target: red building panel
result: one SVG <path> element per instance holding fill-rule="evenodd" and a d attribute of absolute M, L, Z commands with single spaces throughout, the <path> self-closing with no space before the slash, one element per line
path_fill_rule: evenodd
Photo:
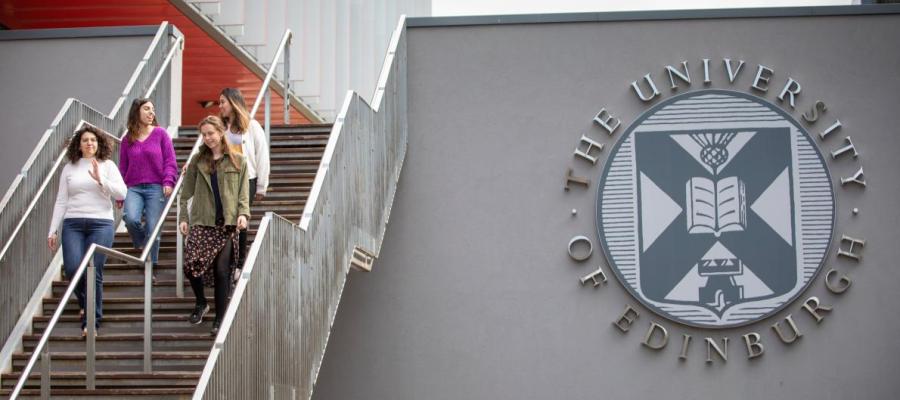
<path fill-rule="evenodd" d="M 4 0 L 0 10 L 0 23 L 11 29 L 34 29 L 143 25 L 158 25 L 166 20 L 173 24 L 185 35 L 185 47 L 183 55 L 182 110 L 182 124 L 193 125 L 207 115 L 218 113 L 217 107 L 204 108 L 200 105 L 206 101 L 218 99 L 218 94 L 223 87 L 239 87 L 251 108 L 263 81 L 202 30 L 167 0 L 82 0 L 78 1 L 64 0 Z M 283 97 L 273 92 L 272 97 L 272 119 L 275 124 L 283 121 Z M 292 107 L 291 123 L 309 123 L 309 120 Z M 257 120 L 262 119 L 262 109 L 259 110 Z"/>

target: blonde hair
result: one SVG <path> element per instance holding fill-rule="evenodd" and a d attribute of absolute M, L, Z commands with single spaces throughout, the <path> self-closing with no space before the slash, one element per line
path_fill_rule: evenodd
<path fill-rule="evenodd" d="M 225 126 L 223 122 L 219 117 L 210 115 L 204 118 L 198 125 L 198 130 L 201 130 L 204 125 L 210 125 L 221 134 L 220 144 L 225 154 L 227 154 L 232 164 L 236 169 L 240 169 L 240 161 L 239 157 L 231 152 L 225 138 Z M 209 147 L 204 145 L 200 147 L 198 154 L 197 161 L 199 165 L 205 172 L 210 173 L 215 169 L 215 162 L 212 151 Z"/>

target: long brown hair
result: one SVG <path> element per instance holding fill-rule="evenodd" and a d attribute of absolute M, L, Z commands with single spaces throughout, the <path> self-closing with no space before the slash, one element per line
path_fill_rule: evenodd
<path fill-rule="evenodd" d="M 226 101 L 230 104 L 232 111 L 232 115 L 220 115 L 226 127 L 230 125 L 230 127 L 232 132 L 241 134 L 247 131 L 250 121 L 249 112 L 243 97 L 239 89 L 235 88 L 226 88 L 221 91 L 220 95 L 225 97 Z M 234 117 L 232 121 L 232 116 Z"/>
<path fill-rule="evenodd" d="M 198 125 L 198 130 L 201 130 L 204 125 L 210 125 L 221 134 L 220 146 L 223 150 L 224 154 L 227 154 L 232 164 L 236 169 L 240 170 L 241 166 L 240 156 L 233 154 L 227 144 L 225 137 L 225 127 L 223 122 L 218 116 L 206 116 Z M 212 151 L 206 144 L 200 146 L 197 159 L 199 166 L 204 169 L 204 172 L 210 173 L 214 170 L 216 166 Z M 202 131 L 199 133 L 202 135 Z"/>
<path fill-rule="evenodd" d="M 80 142 L 84 133 L 91 133 L 96 137 L 97 143 L 97 151 L 94 157 L 100 161 L 108 160 L 112 154 L 112 147 L 109 139 L 99 129 L 89 125 L 86 125 L 75 132 L 67 147 L 66 156 L 69 161 L 74 164 L 83 157 L 80 147 Z"/>
<path fill-rule="evenodd" d="M 142 125 L 140 118 L 140 108 L 145 104 L 151 101 L 149 98 L 137 98 L 132 103 L 129 110 L 126 126 L 128 133 L 127 138 L 131 144 L 132 143 L 140 138 Z M 159 126 L 155 114 L 152 124 L 154 126 Z"/>

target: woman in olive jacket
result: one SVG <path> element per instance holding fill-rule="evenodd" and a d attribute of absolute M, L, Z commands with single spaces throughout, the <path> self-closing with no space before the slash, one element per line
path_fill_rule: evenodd
<path fill-rule="evenodd" d="M 196 298 L 196 306 L 189 319 L 192 324 L 200 324 L 209 309 L 204 292 L 204 284 L 215 288 L 216 313 L 211 334 L 216 336 L 227 306 L 228 292 L 231 287 L 231 276 L 236 266 L 238 247 L 237 231 L 247 228 L 250 215 L 247 163 L 243 157 L 230 151 L 225 140 L 225 127 L 219 117 L 209 116 L 200 122 L 199 128 L 204 144 L 189 163 L 184 178 L 181 207 L 181 215 L 189 215 L 190 224 L 182 221 L 179 227 L 182 233 L 187 236 L 185 247 L 184 273 L 189 279 Z M 186 204 L 192 197 L 193 201 L 189 214 Z"/>

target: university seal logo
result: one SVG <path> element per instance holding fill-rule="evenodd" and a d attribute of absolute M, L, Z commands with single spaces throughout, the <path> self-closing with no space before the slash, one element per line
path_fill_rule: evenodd
<path fill-rule="evenodd" d="M 699 90 L 672 97 L 648 110 L 627 129 L 610 154 L 598 188 L 597 227 L 610 267 L 630 293 L 655 312 L 674 321 L 697 327 L 722 328 L 749 324 L 773 314 L 799 296 L 817 274 L 826 256 L 834 227 L 835 200 L 826 164 L 810 136 L 790 115 L 763 99 L 738 92 L 719 90 Z"/>

